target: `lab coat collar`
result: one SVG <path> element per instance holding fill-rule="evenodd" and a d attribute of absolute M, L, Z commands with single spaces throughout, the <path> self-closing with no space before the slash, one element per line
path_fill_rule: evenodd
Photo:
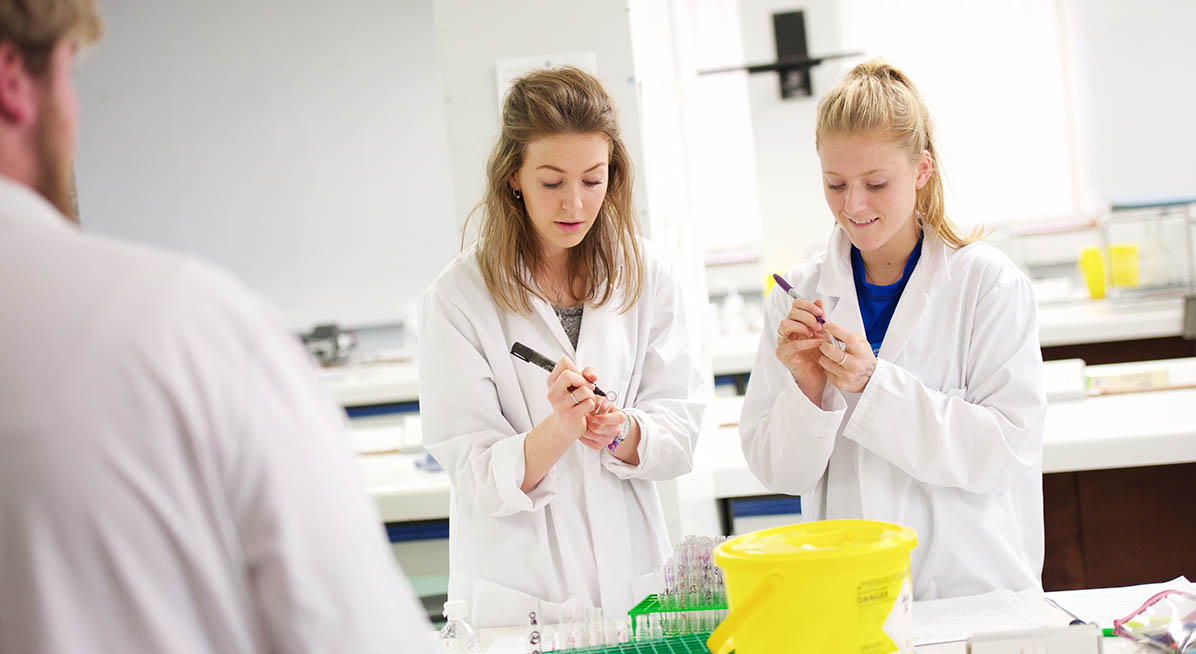
<path fill-rule="evenodd" d="M 946 262 L 946 245 L 932 230 L 925 230 L 921 256 L 912 273 L 888 327 L 879 357 L 892 361 L 907 342 L 921 315 L 931 291 L 949 281 L 950 277 Z M 859 334 L 865 334 L 859 309 L 851 263 L 851 241 L 841 226 L 835 225 L 816 288 L 818 294 L 834 302 L 828 313 L 828 320 Z"/>
<path fill-rule="evenodd" d="M 534 312 L 545 324 L 564 352 L 580 367 L 585 364 L 580 359 L 579 350 L 584 349 L 585 344 L 595 341 L 595 335 L 605 333 L 605 325 L 612 320 L 622 302 L 621 290 L 617 289 L 614 296 L 601 307 L 597 307 L 587 304 L 584 307 L 577 348 L 574 347 L 552 305 L 541 297 L 533 295 L 530 300 Z M 535 283 L 529 274 L 527 278 L 529 285 L 534 287 Z M 600 354 L 591 352 L 590 357 L 600 357 Z"/>
<path fill-rule="evenodd" d="M 0 223 L 36 225 L 43 228 L 76 230 L 78 226 L 68 219 L 42 196 L 27 186 L 0 174 Z"/>

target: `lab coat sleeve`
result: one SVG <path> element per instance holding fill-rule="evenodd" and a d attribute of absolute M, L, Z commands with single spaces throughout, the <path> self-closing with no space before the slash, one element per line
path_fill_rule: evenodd
<path fill-rule="evenodd" d="M 618 459 L 605 449 L 600 452 L 604 467 L 622 479 L 641 479 L 661 482 L 692 471 L 694 452 L 709 391 L 709 383 L 696 361 L 694 344 L 690 340 L 688 317 L 678 280 L 668 267 L 662 265 L 656 271 L 653 286 L 644 290 L 654 292 L 655 310 L 651 317 L 648 339 L 633 407 L 623 408 L 640 425 L 639 465 L 633 466 Z"/>
<path fill-rule="evenodd" d="M 1035 467 L 1041 467 L 1045 397 L 1042 378 L 1042 362 L 1038 337 L 1037 304 L 1026 276 L 1008 272 L 977 299 L 969 342 L 964 347 L 966 366 L 965 388 L 944 390 L 929 388 L 911 372 L 887 361 L 879 361 L 845 428 L 843 434 L 922 482 L 979 493 L 1006 489 Z"/>
<path fill-rule="evenodd" d="M 776 357 L 776 332 L 790 305 L 789 297 L 775 288 L 766 302 L 764 326 L 755 362 L 753 366 L 740 419 L 740 436 L 743 452 L 749 468 L 759 481 L 771 491 L 790 494 L 803 494 L 814 488 L 825 473 L 834 445 L 836 434 L 847 411 L 847 405 L 841 394 L 834 392 L 829 384 L 824 392 L 822 406 L 817 406 L 806 397 L 783 364 Z"/>
<path fill-rule="evenodd" d="M 491 517 L 509 516 L 518 512 L 539 510 L 556 496 L 556 472 L 554 466 L 532 492 L 524 493 L 521 489 L 525 474 L 524 442 L 528 432 L 518 432 L 502 413 L 492 368 L 486 357 L 478 328 L 448 293 L 434 287 L 424 297 L 420 315 L 419 371 L 421 424 L 425 446 L 447 472 L 455 494 Z"/>

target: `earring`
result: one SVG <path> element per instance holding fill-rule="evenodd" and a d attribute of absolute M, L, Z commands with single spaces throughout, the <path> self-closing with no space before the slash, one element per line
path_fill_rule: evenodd
<path fill-rule="evenodd" d="M 517 200 L 522 200 L 522 194 L 520 190 L 516 189 L 512 189 L 512 191 L 513 197 Z"/>

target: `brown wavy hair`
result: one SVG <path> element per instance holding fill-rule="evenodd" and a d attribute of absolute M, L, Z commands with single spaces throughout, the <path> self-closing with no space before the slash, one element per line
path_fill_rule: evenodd
<path fill-rule="evenodd" d="M 819 148 L 825 136 L 878 129 L 889 133 L 916 161 L 924 150 L 930 153 L 932 164 L 930 179 L 916 194 L 915 208 L 924 228 L 929 228 L 948 246 L 957 249 L 985 237 L 980 226 L 967 235 L 946 216 L 941 167 L 934 142 L 932 121 L 927 107 L 921 95 L 905 73 L 885 60 L 877 58 L 856 66 L 820 100 L 817 111 L 816 143 Z"/>
<path fill-rule="evenodd" d="M 0 43 L 11 42 L 21 53 L 27 70 L 34 75 L 41 75 L 46 69 L 51 52 L 63 40 L 73 42 L 82 47 L 92 44 L 100 38 L 102 31 L 101 21 L 94 0 L 0 0 Z"/>
<path fill-rule="evenodd" d="M 502 309 L 523 314 L 531 313 L 530 297 L 537 296 L 551 302 L 532 282 L 532 276 L 543 264 L 543 253 L 523 202 L 515 198 L 508 181 L 522 167 L 527 145 L 538 139 L 559 134 L 604 134 L 610 141 L 607 190 L 594 224 L 581 242 L 569 250 L 567 266 L 570 280 L 584 280 L 583 302 L 592 306 L 601 306 L 612 299 L 619 288 L 624 290 L 620 311 L 625 311 L 637 302 L 642 292 L 644 272 L 643 254 L 638 238 L 640 230 L 632 205 L 632 163 L 622 139 L 613 100 L 594 76 L 574 67 L 535 71 L 514 81 L 503 103 L 501 132 L 488 161 L 485 197 L 470 213 L 470 219 L 481 210 L 482 220 L 478 237 L 476 256 L 489 293 Z"/>

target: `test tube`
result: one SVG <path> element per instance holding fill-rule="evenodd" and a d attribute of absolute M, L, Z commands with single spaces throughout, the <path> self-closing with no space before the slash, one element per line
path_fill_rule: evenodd
<path fill-rule="evenodd" d="M 650 622 L 648 614 L 640 614 L 635 616 L 635 634 L 636 640 L 647 640 L 651 638 L 652 634 Z"/>
<path fill-rule="evenodd" d="M 613 621 L 613 628 L 614 636 L 612 644 L 618 644 L 627 643 L 629 640 L 627 630 L 627 624 L 626 619 L 622 618 Z"/>
<path fill-rule="evenodd" d="M 576 638 L 573 608 L 568 606 L 563 609 L 564 622 L 562 625 L 562 632 L 560 637 L 563 641 L 566 649 L 576 649 L 579 645 Z"/>
<path fill-rule="evenodd" d="M 589 623 L 588 627 L 589 635 L 589 640 L 588 645 L 592 647 L 605 645 L 605 635 L 603 611 L 601 607 L 589 609 Z"/>

